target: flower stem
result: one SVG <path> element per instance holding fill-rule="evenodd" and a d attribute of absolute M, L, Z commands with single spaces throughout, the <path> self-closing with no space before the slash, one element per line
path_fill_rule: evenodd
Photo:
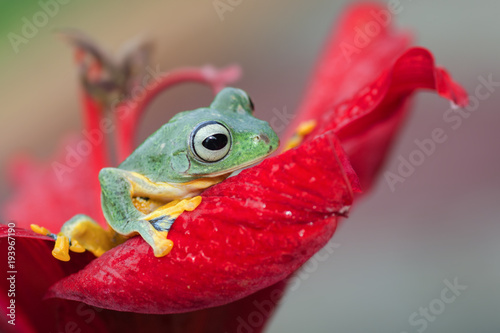
<path fill-rule="evenodd" d="M 122 161 L 131 154 L 134 148 L 134 135 L 136 134 L 140 118 L 154 98 L 169 88 L 180 83 L 193 82 L 209 85 L 215 94 L 228 84 L 238 79 L 240 75 L 240 68 L 235 65 L 219 69 L 210 66 L 206 66 L 199 68 L 184 68 L 172 71 L 158 78 L 153 82 L 144 88 L 144 93 L 137 98 L 129 99 L 117 106 L 115 114 L 117 127 L 116 133 L 117 153 L 119 162 Z"/>

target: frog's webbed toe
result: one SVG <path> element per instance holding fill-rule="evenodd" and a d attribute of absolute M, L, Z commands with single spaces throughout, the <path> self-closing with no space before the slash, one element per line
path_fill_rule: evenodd
<path fill-rule="evenodd" d="M 69 251 L 80 253 L 84 253 L 86 249 L 76 240 L 70 240 L 65 234 L 59 233 L 61 234 L 55 235 L 56 241 L 54 247 L 52 251 L 52 255 L 56 258 L 62 261 L 70 261 Z"/>
<path fill-rule="evenodd" d="M 157 257 L 162 257 L 168 254 L 172 249 L 174 244 L 172 240 L 168 239 L 167 240 L 167 236 L 168 232 L 159 232 L 153 236 L 154 244 L 152 245 L 150 244 L 153 249 L 154 255 Z"/>
<path fill-rule="evenodd" d="M 67 236 L 62 233 L 56 234 L 52 233 L 47 229 L 31 223 L 31 229 L 36 233 L 53 238 L 56 242 L 52 251 L 52 255 L 56 258 L 62 261 L 70 261 L 69 250 L 80 253 L 85 252 L 85 248 L 76 240 L 71 241 Z"/>

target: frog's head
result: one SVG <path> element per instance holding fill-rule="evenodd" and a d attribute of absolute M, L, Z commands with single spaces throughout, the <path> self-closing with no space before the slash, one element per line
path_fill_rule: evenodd
<path fill-rule="evenodd" d="M 253 116 L 254 107 L 250 98 L 243 90 L 232 88 L 225 88 L 217 94 L 210 107 L 182 113 L 178 115 L 183 123 L 187 139 L 186 154 L 182 153 L 189 161 L 189 167 L 182 172 L 183 176 L 191 178 L 210 177 L 226 174 L 258 162 L 276 150 L 279 144 L 279 138 L 267 122 L 258 119 Z"/>

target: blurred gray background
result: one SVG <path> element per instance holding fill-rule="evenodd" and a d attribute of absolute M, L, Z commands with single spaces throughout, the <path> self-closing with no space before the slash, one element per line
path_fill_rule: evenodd
<path fill-rule="evenodd" d="M 322 262 L 315 258 L 299 276 L 268 328 L 272 332 L 500 332 L 500 158 L 498 154 L 500 115 L 500 91 L 495 91 L 454 131 L 443 121 L 443 114 L 451 104 L 433 94 L 421 92 L 416 96 L 413 110 L 384 170 L 395 172 L 399 164 L 398 155 L 407 158 L 416 147 L 414 140 L 428 138 L 435 127 L 443 127 L 449 138 L 402 184 L 398 184 L 393 193 L 382 176 L 372 192 L 357 203 L 349 219 L 343 221 L 333 239 L 335 249 L 330 255 L 323 251 Z M 81 130 L 76 73 L 70 48 L 53 36 L 52 30 L 62 27 L 73 27 L 83 30 L 114 52 L 131 37 L 143 34 L 156 43 L 153 64 L 164 71 L 181 66 L 211 63 L 218 66 L 234 63 L 242 65 L 244 76 L 236 85 L 250 92 L 256 105 L 258 118 L 271 119 L 273 108 L 294 110 L 301 97 L 312 67 L 324 40 L 344 5 L 353 1 L 243 1 L 220 19 L 212 1 L 70 1 L 15 54 L 6 36 L 8 32 L 20 33 L 23 16 L 30 17 L 41 9 L 35 0 L 16 3 L 0 2 L 0 66 L 1 70 L 0 157 L 3 174 L 6 160 L 15 152 L 26 151 L 42 159 L 49 159 L 62 135 Z M 414 31 L 417 45 L 430 48 L 439 64 L 444 65 L 472 94 L 479 83 L 478 77 L 492 75 L 495 82 L 500 80 L 500 20 L 500 1 L 440 0 L 400 0 L 404 10 L 396 16 L 397 25 Z M 185 85 L 170 91 L 156 101 L 141 125 L 140 140 L 144 138 L 178 111 L 195 108 L 210 102 L 211 94 L 205 87 Z M 451 283 L 455 280 L 466 288 L 449 305 L 441 301 L 446 279 Z M 8 195 L 9 190 L 3 175 L 1 192 L 2 199 Z M 420 312 L 430 307 L 428 320 Z M 445 298 L 454 295 L 445 291 Z"/>

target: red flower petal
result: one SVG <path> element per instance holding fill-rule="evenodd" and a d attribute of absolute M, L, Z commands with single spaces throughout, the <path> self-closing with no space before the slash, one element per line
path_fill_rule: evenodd
<path fill-rule="evenodd" d="M 53 232 L 57 232 L 63 223 L 79 212 L 92 216 L 104 226 L 105 221 L 100 208 L 100 189 L 98 179 L 98 170 L 95 166 L 94 154 L 83 155 L 79 153 L 79 146 L 84 140 L 73 137 L 63 141 L 56 156 L 50 165 L 39 163 L 27 157 L 19 156 L 12 161 L 9 170 L 11 182 L 15 190 L 4 206 L 4 219 L 16 221 L 18 227 L 29 229 L 30 224 L 36 224 L 44 226 Z"/>
<path fill-rule="evenodd" d="M 55 329 L 56 311 L 55 303 L 46 304 L 42 300 L 47 290 L 50 286 L 64 277 L 80 270 L 94 258 L 91 254 L 80 255 L 70 262 L 61 262 L 52 258 L 51 251 L 54 244 L 50 238 L 34 234 L 33 232 L 18 228 L 15 229 L 15 233 L 9 233 L 9 227 L 0 224 L 0 248 L 5 249 L 2 254 L 3 269 L 6 275 L 0 282 L 0 303 L 5 310 L 9 304 L 11 299 L 15 299 L 15 312 L 16 326 L 5 323 L 10 317 L 4 317 L 0 324 L 3 332 L 9 332 L 14 327 L 16 332 L 48 332 Z M 12 267 L 8 267 L 8 246 L 14 244 L 15 260 Z M 14 274 L 13 286 L 9 285 L 11 281 L 6 279 Z M 15 293 L 9 296 L 11 290 Z"/>
<path fill-rule="evenodd" d="M 320 125 L 310 136 L 311 138 L 328 130 L 335 130 L 364 189 L 370 187 L 403 120 L 407 104 L 406 100 L 415 89 L 420 88 L 431 89 L 458 105 L 465 105 L 467 101 L 467 93 L 452 80 L 445 70 L 436 67 L 431 53 L 423 48 L 414 48 L 405 52 L 410 40 L 408 33 L 395 32 L 389 23 L 393 15 L 389 13 L 387 8 L 377 4 L 354 5 L 340 25 L 334 32 L 317 66 L 305 97 L 291 126 L 285 136 L 287 140 L 302 121 L 316 119 Z M 374 36 L 369 27 L 375 25 L 381 30 Z"/>
<path fill-rule="evenodd" d="M 391 66 L 394 62 L 410 45 L 410 34 L 406 32 L 395 31 L 391 24 L 379 24 L 374 15 L 387 12 L 387 8 L 381 4 L 373 3 L 351 5 L 344 14 L 339 24 L 334 25 L 329 39 L 316 66 L 303 100 L 290 127 L 284 136 L 286 140 L 291 137 L 296 128 L 301 122 L 318 118 L 333 106 L 346 99 L 350 99 L 365 86 L 373 81 L 381 74 L 382 70 Z M 367 26 L 375 24 L 381 29 L 377 34 L 366 35 Z"/>
<path fill-rule="evenodd" d="M 428 50 L 421 48 L 412 48 L 399 57 L 394 64 L 387 69 L 373 82 L 363 88 L 351 98 L 332 107 L 319 118 L 319 124 L 308 138 L 313 138 L 317 135 L 332 130 L 336 132 L 364 188 L 369 187 L 374 179 L 399 128 L 404 117 L 408 99 L 415 90 L 420 88 L 434 90 L 443 97 L 450 99 L 454 103 L 462 106 L 467 104 L 467 94 L 459 85 L 454 82 L 444 69 L 436 67 L 432 55 Z"/>
<path fill-rule="evenodd" d="M 16 275 L 15 284 L 16 326 L 8 324 L 9 316 L 0 321 L 0 332 L 66 332 L 73 331 L 75 326 L 83 332 L 120 332 L 124 333 L 143 331 L 152 332 L 163 331 L 201 333 L 235 332 L 241 323 L 236 317 L 246 318 L 255 311 L 255 301 L 261 306 L 264 316 L 269 317 L 272 311 L 272 302 L 277 302 L 283 292 L 284 284 L 279 283 L 233 303 L 229 306 L 215 307 L 188 313 L 157 316 L 143 314 L 120 312 L 92 307 L 83 303 L 58 299 L 42 300 L 46 291 L 54 282 L 79 270 L 95 258 L 89 253 L 85 255 L 75 255 L 70 262 L 54 261 L 50 254 L 53 244 L 51 239 L 16 227 L 15 235 L 16 259 L 15 265 Z M 0 305 L 6 309 L 10 305 L 9 290 L 11 289 L 9 280 L 5 279 L 0 282 Z M 0 247 L 8 249 L 8 228 L 0 224 Z M 2 261 L 7 264 L 7 251 L 3 251 Z M 6 265 L 5 272 L 10 270 Z M 255 332 L 259 329 L 254 325 Z M 268 297 L 272 292 L 272 298 Z"/>
<path fill-rule="evenodd" d="M 352 201 L 351 187 L 341 161 L 343 152 L 331 131 L 298 149 L 267 160 L 255 167 L 247 170 L 204 192 L 202 204 L 193 212 L 181 215 L 175 223 L 169 235 L 176 245 L 168 256 L 161 258 L 154 257 L 149 246 L 138 236 L 95 260 L 82 271 L 63 280 L 51 288 L 50 296 L 82 301 L 92 305 L 118 310 L 151 313 L 169 313 L 184 312 L 224 304 L 241 298 L 282 280 L 298 268 L 330 239 L 336 227 L 338 216 L 345 214 Z"/>

